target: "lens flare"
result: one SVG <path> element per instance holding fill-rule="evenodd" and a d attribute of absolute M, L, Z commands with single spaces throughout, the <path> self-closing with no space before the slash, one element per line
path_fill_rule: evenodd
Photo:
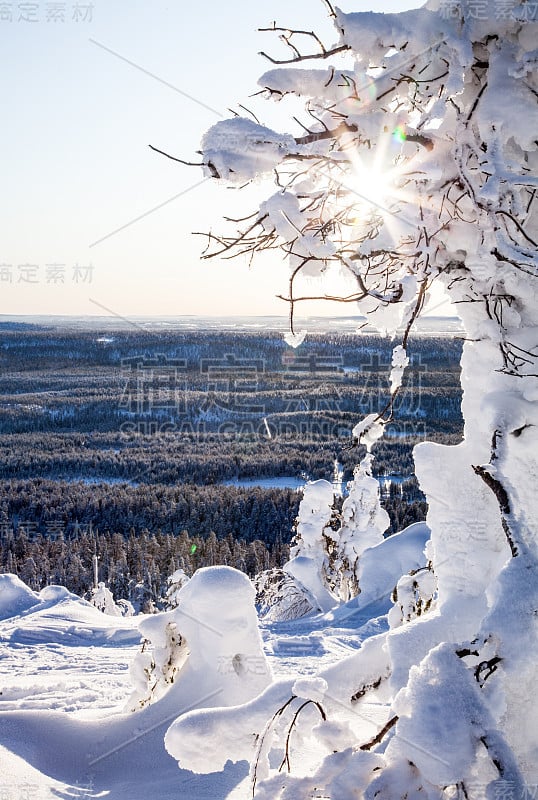
<path fill-rule="evenodd" d="M 407 137 L 404 126 L 400 124 L 396 126 L 395 130 L 393 132 L 393 137 L 395 141 L 401 144 L 405 142 Z"/>

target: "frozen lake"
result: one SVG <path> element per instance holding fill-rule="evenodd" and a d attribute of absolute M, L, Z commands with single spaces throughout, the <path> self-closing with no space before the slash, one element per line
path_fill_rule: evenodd
<path fill-rule="evenodd" d="M 303 488 L 305 484 L 305 478 L 289 476 L 280 476 L 278 477 L 264 477 L 248 479 L 234 479 L 223 482 L 223 485 L 245 488 L 257 487 L 267 489 L 287 489 L 298 490 Z"/>
<path fill-rule="evenodd" d="M 235 486 L 242 488 L 253 488 L 255 487 L 267 489 L 285 489 L 302 490 L 307 480 L 303 477 L 289 476 L 280 476 L 278 477 L 266 477 L 243 479 L 233 479 L 223 482 L 222 485 Z M 391 484 L 401 485 L 413 476 L 391 475 L 376 476 L 380 484 L 381 491 L 385 494 L 389 492 Z M 340 492 L 342 488 L 342 483 L 337 483 L 334 487 Z"/>

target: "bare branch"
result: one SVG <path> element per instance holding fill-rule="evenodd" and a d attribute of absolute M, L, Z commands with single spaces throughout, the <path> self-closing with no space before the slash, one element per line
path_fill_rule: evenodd
<path fill-rule="evenodd" d="M 322 0 L 322 1 L 327 8 L 331 17 L 336 18 L 336 13 L 330 1 L 331 0 Z"/>
<path fill-rule="evenodd" d="M 201 167 L 208 165 L 204 162 L 190 162 L 173 156 L 157 148 L 150 144 L 149 143 L 149 148 L 158 153 L 163 155 L 169 159 L 188 166 L 192 166 Z"/>
<path fill-rule="evenodd" d="M 533 240 L 526 232 L 522 226 L 514 216 L 508 212 L 501 209 L 495 212 L 495 213 L 504 215 L 512 221 L 520 232 L 529 243 L 538 249 L 538 243 Z"/>
<path fill-rule="evenodd" d="M 491 675 L 497 670 L 497 666 L 502 660 L 500 656 L 495 656 L 490 659 L 482 662 L 477 665 L 474 671 L 475 678 L 480 685 L 482 687 Z"/>
<path fill-rule="evenodd" d="M 257 124 L 261 124 L 260 121 L 256 115 L 249 109 L 243 105 L 244 104 L 238 103 L 239 107 L 245 111 L 251 116 L 252 116 L 255 121 Z"/>
<path fill-rule="evenodd" d="M 350 133 L 358 133 L 358 127 L 354 124 L 350 124 L 344 121 L 337 128 L 311 133 L 305 136 L 295 138 L 296 144 L 301 145 L 311 144 L 311 143 L 332 138 L 337 139 L 341 136 Z"/>
<path fill-rule="evenodd" d="M 271 729 L 273 724 L 279 716 L 281 716 L 288 706 L 296 699 L 296 695 L 292 694 L 288 700 L 274 713 L 272 718 L 267 724 L 262 734 L 259 736 L 256 756 L 254 760 L 251 790 L 252 788 L 252 796 L 254 799 L 257 780 L 257 770 L 261 752 L 265 738 Z"/>
<path fill-rule="evenodd" d="M 286 739 L 284 757 L 281 763 L 278 771 L 280 772 L 286 763 L 289 772 L 291 768 L 290 761 L 290 752 L 289 750 L 290 746 L 291 734 L 299 715 L 304 708 L 310 704 L 313 704 L 319 711 L 323 720 L 326 720 L 326 715 L 323 708 L 320 703 L 311 699 L 307 699 L 296 711 L 289 727 Z"/>
<path fill-rule="evenodd" d="M 259 54 L 267 59 L 273 64 L 278 65 L 297 63 L 308 60 L 323 58 L 324 59 L 336 54 L 351 49 L 346 45 L 342 45 L 320 53 L 304 55 L 290 59 L 282 60 L 274 59 L 266 53 L 260 50 Z"/>
<path fill-rule="evenodd" d="M 360 746 L 360 750 L 364 751 L 368 751 L 381 742 L 387 733 L 395 726 L 399 719 L 399 716 L 393 716 L 385 725 L 379 732 L 375 737 L 368 742 Z"/>
<path fill-rule="evenodd" d="M 517 557 L 519 552 L 508 523 L 507 518 L 511 514 L 511 509 L 508 495 L 506 490 L 502 483 L 489 472 L 487 468 L 473 465 L 472 467 L 475 473 L 480 476 L 496 497 L 501 513 L 501 522 L 513 557 Z"/>
<path fill-rule="evenodd" d="M 221 255 L 231 249 L 238 244 L 244 241 L 250 232 L 260 225 L 261 225 L 268 215 L 266 214 L 258 218 L 248 228 L 237 237 L 227 242 L 223 239 L 215 236 L 213 234 L 200 232 L 193 232 L 193 235 L 198 235 L 207 236 L 223 245 L 221 249 L 212 253 L 204 255 L 203 258 L 206 259 Z"/>

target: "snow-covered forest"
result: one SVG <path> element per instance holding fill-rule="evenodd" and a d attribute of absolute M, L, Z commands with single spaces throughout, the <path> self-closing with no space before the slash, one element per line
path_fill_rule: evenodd
<path fill-rule="evenodd" d="M 0 709 L 0 739 L 6 787 L 14 792 L 24 783 L 47 797 L 153 797 L 370 800 L 491 800 L 535 797 L 538 786 L 538 545 L 536 485 L 538 477 L 538 305 L 537 301 L 538 27 L 527 2 L 477 4 L 474 0 L 430 0 L 423 8 L 397 14 L 347 13 L 323 0 L 334 27 L 334 42 L 325 43 L 311 30 L 272 26 L 287 50 L 257 82 L 267 100 L 291 105 L 288 130 L 278 131 L 244 115 L 221 120 L 204 134 L 198 164 L 211 179 L 238 187 L 257 181 L 267 194 L 247 218 L 225 221 L 208 233 L 206 254 L 256 257 L 268 251 L 289 261 L 289 284 L 282 291 L 291 316 L 286 341 L 299 355 L 309 332 L 296 324 L 302 300 L 327 295 L 318 282 L 337 269 L 349 277 L 351 292 L 331 299 L 352 305 L 391 340 L 385 397 L 376 409 L 358 409 L 346 445 L 355 462 L 345 496 L 336 498 L 335 480 L 317 478 L 304 486 L 288 560 L 250 577 L 231 566 L 202 567 L 189 576 L 180 566 L 169 576 L 165 611 L 133 616 L 133 608 L 116 602 L 99 575 L 87 602 L 56 585 L 33 591 L 14 574 L 0 574 L 0 631 L 8 668 Z M 460 442 L 420 441 L 413 448 L 414 471 L 427 505 L 427 518 L 387 537 L 390 521 L 376 476 L 376 456 L 391 429 L 412 363 L 412 332 L 434 285 L 442 286 L 465 326 L 461 365 L 463 436 Z M 298 132 L 293 117 L 298 98 L 305 109 Z M 47 671 L 55 686 L 47 689 L 43 676 Z"/>

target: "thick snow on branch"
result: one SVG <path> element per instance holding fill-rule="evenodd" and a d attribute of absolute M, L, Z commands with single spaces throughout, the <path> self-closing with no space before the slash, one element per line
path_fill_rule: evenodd
<path fill-rule="evenodd" d="M 282 161 L 286 154 L 293 150 L 295 142 L 292 136 L 279 134 L 246 118 L 238 117 L 216 123 L 205 135 L 202 142 L 204 156 L 214 169 L 207 172 L 208 176 L 215 177 L 214 171 L 220 177 L 234 183 L 244 183 L 265 172 L 269 172 Z"/>
<path fill-rule="evenodd" d="M 405 369 L 409 363 L 409 359 L 406 354 L 406 350 L 400 345 L 394 348 L 392 358 L 392 369 L 390 375 L 390 393 L 392 394 L 401 387 L 402 383 L 403 375 Z"/>

